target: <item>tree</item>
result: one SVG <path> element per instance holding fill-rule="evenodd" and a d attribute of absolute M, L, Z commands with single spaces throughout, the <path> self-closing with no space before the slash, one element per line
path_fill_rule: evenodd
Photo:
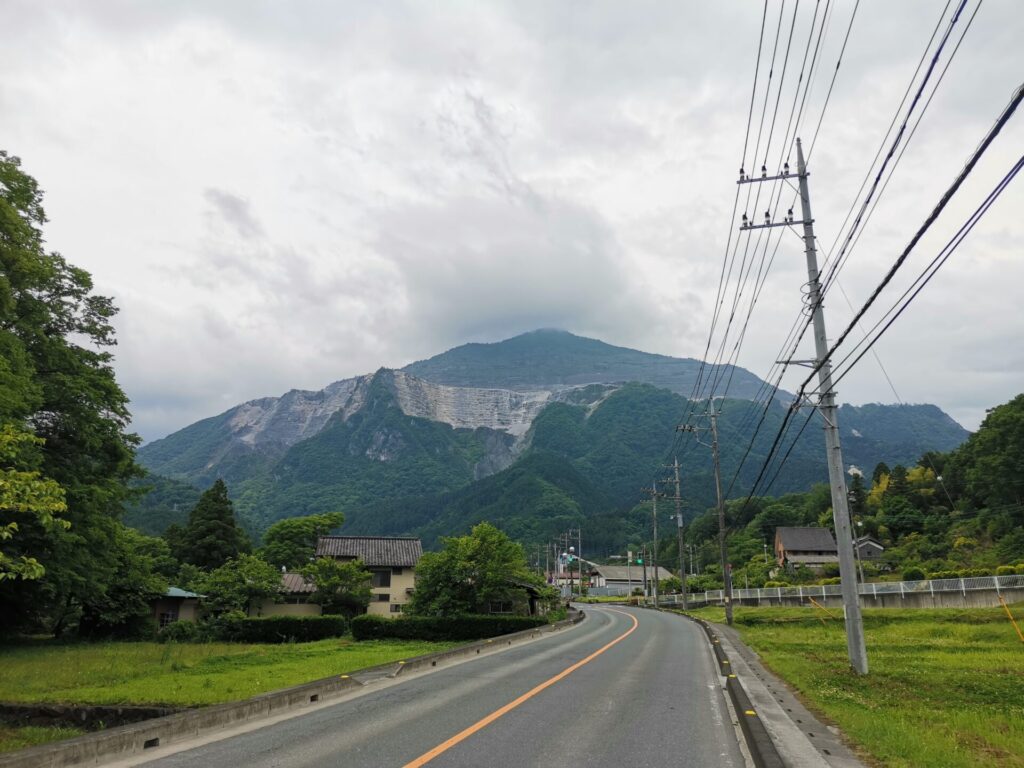
<path fill-rule="evenodd" d="M 252 601 L 267 599 L 279 599 L 282 584 L 281 574 L 277 569 L 256 556 L 243 553 L 225 563 L 208 574 L 201 582 L 200 587 L 203 596 L 203 605 L 215 615 L 231 611 L 247 612 Z"/>
<path fill-rule="evenodd" d="M 329 558 L 318 558 L 314 562 L 306 564 L 300 571 L 303 577 L 314 584 L 316 588 L 312 596 L 312 601 L 322 606 L 323 614 L 340 614 L 350 617 L 364 612 L 371 599 L 371 574 L 359 560 L 345 562 Z"/>
<path fill-rule="evenodd" d="M 265 560 L 273 565 L 291 570 L 305 566 L 313 559 L 317 542 L 320 537 L 339 527 L 345 521 L 341 512 L 334 512 L 286 519 L 277 522 L 270 526 L 263 536 L 264 544 L 258 554 Z"/>
<path fill-rule="evenodd" d="M 195 508 L 191 511 L 188 523 L 184 528 L 173 531 L 168 539 L 176 556 L 181 562 L 189 563 L 208 570 L 216 569 L 228 561 L 249 550 L 249 544 L 247 536 L 237 523 L 226 485 L 219 479 L 201 497 Z"/>
<path fill-rule="evenodd" d="M 877 485 L 880 481 L 882 477 L 890 474 L 890 470 L 887 464 L 883 462 L 879 462 L 875 467 L 872 474 L 872 481 L 873 485 Z"/>
<path fill-rule="evenodd" d="M 111 319 L 117 311 L 109 298 L 93 295 L 90 274 L 69 264 L 61 255 L 44 251 L 42 227 L 46 220 L 38 184 L 21 170 L 19 159 L 0 152 L 0 424 L 11 424 L 43 440 L 39 447 L 38 463 L 30 468 L 63 488 L 67 509 L 60 515 L 70 526 L 49 525 L 45 517 L 21 514 L 16 535 L 5 548 L 8 556 L 33 558 L 46 569 L 38 580 L 0 580 L 0 612 L 8 626 L 25 627 L 30 624 L 59 633 L 87 601 L 99 597 L 116 574 L 118 523 L 122 503 L 128 496 L 127 482 L 139 472 L 133 460 L 138 438 L 127 431 L 130 418 L 127 398 L 115 380 L 109 349 L 115 342 Z"/>
<path fill-rule="evenodd" d="M 19 529 L 18 521 L 9 519 L 17 515 L 29 515 L 45 530 L 66 528 L 71 524 L 57 515 L 66 511 L 64 490 L 54 481 L 44 478 L 36 471 L 24 471 L 26 449 L 37 447 L 43 441 L 9 423 L 0 427 L 0 507 L 7 522 L 0 522 L 0 543 L 8 542 L 12 551 L 18 543 L 13 540 Z M 0 579 L 39 579 L 45 574 L 45 567 L 34 557 L 24 553 L 10 554 L 0 548 Z"/>
<path fill-rule="evenodd" d="M 411 612 L 422 615 L 455 615 L 465 613 L 483 613 L 488 611 L 492 603 L 512 604 L 516 608 L 523 608 L 527 600 L 522 584 L 541 585 L 541 579 L 529 570 L 523 548 L 490 523 L 481 523 L 473 527 L 469 536 L 443 539 L 444 547 L 440 553 L 425 553 L 417 566 L 417 584 L 411 606 Z"/>
<path fill-rule="evenodd" d="M 1024 473 L 1020 472 L 1024 464 L 1024 393 L 1009 402 L 992 409 L 988 412 L 979 429 L 952 456 L 950 461 L 955 474 L 962 477 L 968 494 L 979 503 L 994 506 L 1024 503 Z"/>
<path fill-rule="evenodd" d="M 162 551 L 166 545 L 125 526 L 119 526 L 115 539 L 117 564 L 114 578 L 105 585 L 103 592 L 91 595 L 84 601 L 78 627 L 80 636 L 92 638 L 103 637 L 125 638 L 152 635 L 155 630 L 150 609 L 151 601 L 166 593 L 168 585 L 167 577 L 158 572 L 164 555 Z"/>

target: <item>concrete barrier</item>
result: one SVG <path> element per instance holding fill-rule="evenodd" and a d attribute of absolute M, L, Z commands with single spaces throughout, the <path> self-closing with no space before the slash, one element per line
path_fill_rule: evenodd
<path fill-rule="evenodd" d="M 254 721 L 331 700 L 364 685 L 355 676 L 384 672 L 391 678 L 408 671 L 440 666 L 444 663 L 494 652 L 578 624 L 584 617 L 583 611 L 574 611 L 568 619 L 544 626 L 469 644 L 452 649 L 328 678 L 259 695 L 249 699 L 180 712 L 171 715 L 113 728 L 65 740 L 0 755 L 0 768 L 68 768 L 72 766 L 97 765 L 143 753 L 150 749 L 184 741 L 237 724 Z"/>

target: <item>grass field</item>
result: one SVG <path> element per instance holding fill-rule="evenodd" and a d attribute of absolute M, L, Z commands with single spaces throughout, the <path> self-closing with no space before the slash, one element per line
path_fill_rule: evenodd
<path fill-rule="evenodd" d="M 218 644 L 103 643 L 66 645 L 49 644 L 0 647 L 0 700 L 23 702 L 50 702 L 96 704 L 157 704 L 173 706 L 198 706 L 242 699 L 268 691 L 453 647 L 456 643 L 392 640 L 355 642 L 350 639 L 331 639 L 311 643 L 268 645 Z"/>
<path fill-rule="evenodd" d="M 836 620 L 813 608 L 735 608 L 735 627 L 768 667 L 799 691 L 809 706 L 833 721 L 880 764 L 892 768 L 1024 768 L 1024 647 L 1002 609 L 865 610 L 864 621 L 870 671 L 867 677 L 854 676 L 848 664 L 841 610 Z M 711 621 L 724 622 L 724 610 L 709 608 L 690 612 Z M 1024 614 L 1024 604 L 1011 607 L 1019 622 Z"/>

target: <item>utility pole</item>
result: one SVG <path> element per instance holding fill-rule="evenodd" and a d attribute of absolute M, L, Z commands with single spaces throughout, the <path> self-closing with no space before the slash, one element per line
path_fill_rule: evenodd
<path fill-rule="evenodd" d="M 723 575 L 723 599 L 727 623 L 731 626 L 733 622 L 732 587 L 731 571 L 728 561 L 726 541 L 725 506 L 722 490 L 718 443 L 717 416 L 713 401 L 709 401 L 710 429 L 712 436 L 712 442 L 710 446 L 700 440 L 699 435 L 696 439 L 698 443 L 711 448 L 712 452 L 716 491 L 718 518 L 718 533 L 720 556 L 720 563 Z M 692 425 L 678 425 L 676 431 L 691 432 L 696 435 L 707 428 L 698 428 Z"/>
<path fill-rule="evenodd" d="M 656 484 L 650 488 L 641 489 L 643 493 L 650 494 L 652 501 L 653 543 L 652 565 L 653 569 L 653 595 L 655 608 L 659 608 L 659 587 L 658 583 L 659 579 L 657 556 L 658 544 L 658 525 L 657 502 L 659 495 Z"/>
<path fill-rule="evenodd" d="M 579 586 L 579 595 L 582 599 L 584 593 L 583 592 L 582 563 L 583 565 L 582 556 L 582 547 L 581 528 L 576 528 L 577 540 L 577 549 L 576 553 L 578 566 L 577 565 Z"/>
<path fill-rule="evenodd" d="M 806 166 L 801 140 L 797 139 L 797 167 L 801 206 L 802 223 L 808 278 L 808 299 L 814 331 L 816 359 L 810 363 L 817 368 L 819 385 L 817 408 L 823 419 L 836 541 L 840 564 L 841 589 L 843 598 L 848 651 L 851 666 L 859 674 L 868 674 L 868 665 L 862 620 L 857 589 L 857 575 L 848 504 L 848 497 L 841 448 L 830 362 L 827 358 L 828 348 L 823 309 Z M 771 223 L 767 211 L 764 225 L 751 225 L 744 213 L 742 229 L 756 229 L 775 226 L 792 226 L 796 224 L 790 211 L 783 222 Z M 790 178 L 789 168 L 787 163 L 780 175 L 774 177 L 750 178 L 741 173 L 740 184 Z"/>
<path fill-rule="evenodd" d="M 677 526 L 677 541 L 681 590 L 683 598 L 683 611 L 688 609 L 688 602 L 685 566 L 683 521 L 681 507 L 682 501 L 680 475 L 678 458 L 674 457 L 673 465 L 670 466 L 674 471 L 674 477 L 675 493 L 673 498 L 675 505 L 675 514 Z"/>
<path fill-rule="evenodd" d="M 719 540 L 720 556 L 723 574 L 724 600 L 727 623 L 730 627 L 733 623 L 732 586 L 731 571 L 728 561 L 726 541 L 725 506 L 722 491 L 718 442 L 717 415 L 712 404 L 710 417 L 712 436 L 712 450 L 718 512 Z"/>
<path fill-rule="evenodd" d="M 646 544 L 643 544 L 641 551 L 641 561 L 643 572 L 643 590 L 645 599 L 648 595 L 649 589 L 648 585 L 647 568 L 647 551 Z"/>

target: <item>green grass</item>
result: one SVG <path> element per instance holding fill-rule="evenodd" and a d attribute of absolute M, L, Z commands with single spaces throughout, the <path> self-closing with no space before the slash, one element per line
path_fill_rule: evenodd
<path fill-rule="evenodd" d="M 812 608 L 735 608 L 735 627 L 748 645 L 757 651 L 766 665 L 797 689 L 811 707 L 831 720 L 881 765 L 897 768 L 1024 768 L 1024 647 L 1002 609 L 865 610 L 864 619 L 870 674 L 860 678 L 849 669 L 841 611 L 833 611 L 838 620 Z M 723 609 L 707 608 L 690 612 L 709 621 L 724 622 Z M 1011 607 L 1019 622 L 1024 614 L 1024 604 Z"/>
<path fill-rule="evenodd" d="M 174 706 L 199 706 L 247 698 L 256 694 L 453 647 L 456 643 L 387 640 L 356 642 L 345 638 L 298 644 L 260 645 L 210 643 L 204 644 L 110 643 L 66 645 L 50 644 L 0 647 L 0 700 L 23 702 L 49 702 L 95 704 L 156 704 Z"/>
<path fill-rule="evenodd" d="M 23 727 L 0 725 L 0 753 L 29 747 L 44 743 L 70 738 L 80 735 L 85 732 L 76 728 L 27 726 Z"/>

